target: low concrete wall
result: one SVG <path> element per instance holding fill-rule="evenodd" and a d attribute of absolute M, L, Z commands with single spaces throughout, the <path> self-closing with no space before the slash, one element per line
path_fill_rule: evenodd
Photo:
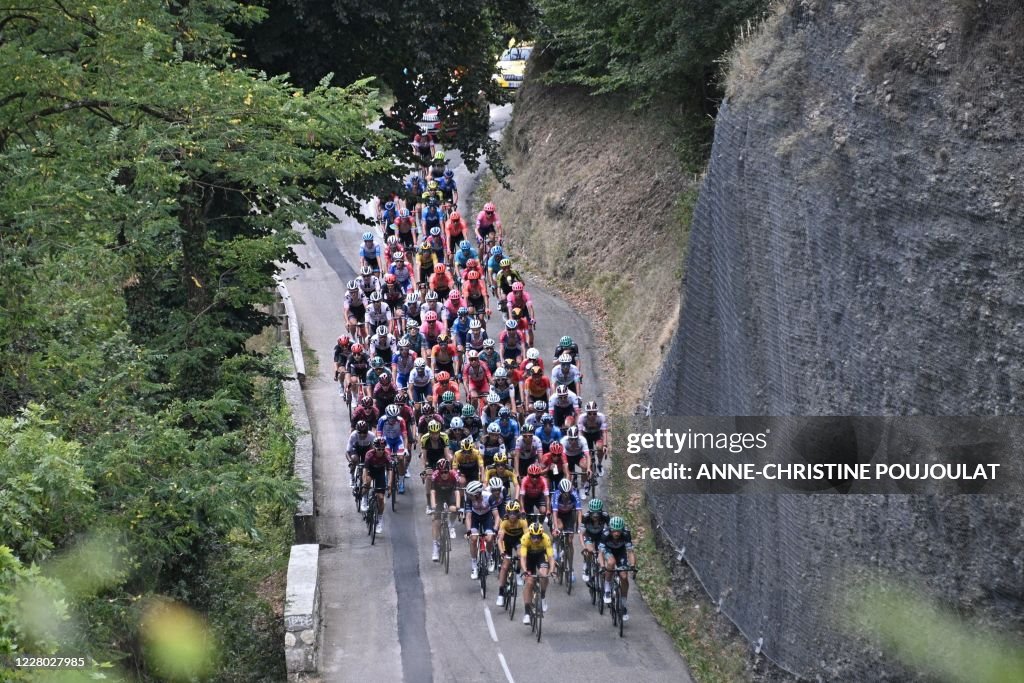
<path fill-rule="evenodd" d="M 292 545 L 288 566 L 286 600 L 284 613 L 285 625 L 285 655 L 288 675 L 317 671 L 318 664 L 321 621 L 320 617 L 321 597 L 318 570 L 319 546 L 315 544 Z"/>

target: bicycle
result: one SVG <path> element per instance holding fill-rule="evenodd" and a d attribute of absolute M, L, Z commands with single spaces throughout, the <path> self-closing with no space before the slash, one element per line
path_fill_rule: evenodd
<path fill-rule="evenodd" d="M 388 494 L 391 500 L 391 506 L 392 512 L 396 512 L 397 498 L 397 491 L 399 472 L 397 456 L 392 461 L 390 469 L 391 471 L 391 475 L 388 487 Z"/>
<path fill-rule="evenodd" d="M 620 572 L 625 571 L 632 571 L 635 577 L 637 569 L 636 566 L 620 565 L 615 568 L 612 583 L 612 598 L 610 606 L 613 627 L 618 626 L 620 637 L 624 637 L 624 621 L 622 618 L 623 611 L 621 591 L 621 583 Z"/>
<path fill-rule="evenodd" d="M 509 570 L 507 574 L 504 588 L 505 600 L 505 609 L 509 614 L 510 621 L 514 619 L 516 608 L 516 604 L 518 593 L 518 581 L 517 577 L 519 573 L 520 558 L 517 551 L 512 557 Z"/>
<path fill-rule="evenodd" d="M 362 476 L 363 474 L 364 466 L 361 462 L 356 465 L 354 473 L 355 485 L 353 488 L 353 495 L 357 512 L 361 512 L 361 501 L 364 493 Z"/>
<path fill-rule="evenodd" d="M 450 513 L 446 510 L 437 509 L 434 513 L 435 517 L 440 516 L 439 549 L 439 558 L 444 570 L 445 574 L 449 574 L 449 568 L 451 551 L 450 522 Z"/>
<path fill-rule="evenodd" d="M 481 532 L 478 536 L 477 569 L 482 599 L 486 599 L 487 589 L 486 581 L 488 572 L 491 555 L 487 548 L 487 536 Z"/>
<path fill-rule="evenodd" d="M 364 519 L 367 525 L 367 532 L 371 539 L 371 545 L 375 544 L 377 522 L 379 514 L 376 495 L 376 491 L 371 487 L 367 508 L 364 512 Z"/>
<path fill-rule="evenodd" d="M 590 556 L 585 560 L 586 572 L 588 576 L 588 580 L 587 584 L 589 588 L 592 605 L 596 605 L 600 602 L 600 612 L 603 613 L 603 597 L 600 583 L 603 572 L 597 560 L 597 551 L 586 553 Z"/>
<path fill-rule="evenodd" d="M 573 540 L 575 533 L 563 530 L 559 535 L 556 541 L 556 552 L 561 559 L 557 564 L 556 576 L 559 584 L 566 585 L 568 594 L 571 595 L 573 584 L 573 553 L 574 545 Z"/>
<path fill-rule="evenodd" d="M 533 587 L 533 596 L 531 604 L 531 632 L 536 633 L 538 643 L 541 641 L 543 613 L 543 604 L 541 595 L 540 580 L 540 575 L 529 574 L 529 577 L 534 578 L 535 584 Z"/>

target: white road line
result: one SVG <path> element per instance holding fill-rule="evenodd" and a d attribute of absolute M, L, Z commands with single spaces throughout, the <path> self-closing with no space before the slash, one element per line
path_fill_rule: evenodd
<path fill-rule="evenodd" d="M 507 663 L 503 655 L 499 650 L 498 654 L 499 660 L 506 676 L 508 683 L 515 683 Z"/>
<path fill-rule="evenodd" d="M 489 607 L 485 605 L 484 607 L 484 611 L 487 624 L 491 637 L 494 642 L 498 642 L 498 639 Z"/>

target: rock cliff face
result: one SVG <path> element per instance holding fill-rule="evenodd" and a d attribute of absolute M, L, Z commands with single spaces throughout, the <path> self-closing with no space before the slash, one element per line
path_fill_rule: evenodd
<path fill-rule="evenodd" d="M 697 204 L 686 267 L 685 301 L 666 365 L 655 387 L 655 407 L 674 415 L 940 415 L 1019 414 L 1024 370 L 1024 35 L 1024 11 L 1019 2 L 922 2 L 790 1 L 733 55 L 726 101 L 718 117 L 711 165 Z M 666 529 L 680 529 L 689 560 L 714 598 L 752 641 L 764 638 L 763 651 L 791 671 L 828 680 L 905 680 L 910 674 L 869 646 L 840 633 L 831 598 L 843 573 L 880 569 L 920 584 L 964 614 L 1018 633 L 1024 630 L 1024 510 L 1018 498 L 881 496 L 809 497 L 675 496 L 651 500 Z"/>

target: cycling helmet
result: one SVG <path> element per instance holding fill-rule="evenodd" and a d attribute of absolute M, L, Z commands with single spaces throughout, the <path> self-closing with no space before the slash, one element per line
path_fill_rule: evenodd
<path fill-rule="evenodd" d="M 405 251 L 395 251 L 393 259 L 396 263 L 396 267 L 401 264 L 404 268 L 404 263 L 402 263 L 405 258 Z"/>
<path fill-rule="evenodd" d="M 429 180 L 427 185 L 428 189 L 433 191 L 437 189 L 438 185 L 437 181 L 433 180 Z"/>
<path fill-rule="evenodd" d="M 382 384 L 389 384 L 391 380 L 390 374 L 386 372 L 382 372 L 379 376 L 379 382 Z"/>
<path fill-rule="evenodd" d="M 527 360 L 538 360 L 540 356 L 540 353 L 538 349 L 532 347 L 527 350 L 526 355 Z"/>
<path fill-rule="evenodd" d="M 348 335 L 343 335 L 338 337 L 337 341 L 338 345 L 344 346 L 349 344 L 352 341 Z"/>
<path fill-rule="evenodd" d="M 364 396 L 360 401 L 362 406 L 366 408 L 371 408 L 374 404 L 373 398 L 369 396 Z"/>
<path fill-rule="evenodd" d="M 499 266 L 503 268 L 512 266 L 511 265 L 511 260 L 507 258 L 502 258 L 499 262 Z"/>
<path fill-rule="evenodd" d="M 450 429 L 454 430 L 455 429 L 460 429 L 464 428 L 464 424 L 463 420 L 459 417 L 453 417 L 450 423 Z"/>
<path fill-rule="evenodd" d="M 449 340 L 449 335 L 443 331 L 438 334 L 436 339 L 439 344 L 446 344 Z"/>
<path fill-rule="evenodd" d="M 441 430 L 441 424 L 435 420 L 431 420 L 428 424 L 428 432 L 433 433 L 439 433 Z"/>
<path fill-rule="evenodd" d="M 440 151 L 437 151 L 433 157 L 435 161 L 441 161 L 445 159 L 444 153 Z M 436 185 L 436 181 L 432 181 L 430 182 L 435 182 L 435 186 Z"/>
<path fill-rule="evenodd" d="M 555 441 L 551 443 L 549 447 L 549 451 L 551 454 L 558 455 L 564 453 L 564 448 L 560 442 Z"/>
<path fill-rule="evenodd" d="M 438 318 L 436 311 L 427 311 L 424 315 L 424 320 L 427 322 L 436 322 Z"/>
<path fill-rule="evenodd" d="M 542 525 L 538 522 L 534 522 L 528 526 L 528 532 L 530 536 L 540 537 L 544 535 L 544 530 Z"/>
<path fill-rule="evenodd" d="M 406 299 L 407 303 L 415 303 L 419 301 L 419 292 L 415 290 L 408 292 Z"/>
<path fill-rule="evenodd" d="M 585 406 L 585 412 L 597 412 L 598 408 L 596 401 L 588 401 Z"/>
<path fill-rule="evenodd" d="M 501 489 L 505 486 L 503 480 L 499 477 L 492 477 L 488 482 L 490 489 Z"/>
<path fill-rule="evenodd" d="M 539 412 L 548 410 L 548 406 L 547 402 L 542 400 L 537 400 L 533 405 L 533 409 Z"/>
<path fill-rule="evenodd" d="M 517 281 L 512 284 L 512 292 L 520 292 L 524 291 L 525 286 L 522 281 Z"/>
<path fill-rule="evenodd" d="M 442 233 L 439 227 L 436 226 L 430 229 L 430 235 L 433 236 L 438 236 Z"/>
<path fill-rule="evenodd" d="M 374 238 L 373 234 L 370 232 L 364 232 L 362 235 L 362 240 L 371 242 L 375 239 Z"/>
<path fill-rule="evenodd" d="M 393 245 L 397 243 L 398 239 L 396 235 L 391 235 L 387 237 L 386 242 L 389 245 Z M 396 229 L 396 226 L 390 224 L 389 228 Z"/>
<path fill-rule="evenodd" d="M 388 333 L 388 327 L 381 325 L 376 328 L 375 333 L 379 336 L 386 336 Z"/>
<path fill-rule="evenodd" d="M 461 297 L 460 293 L 457 289 L 453 289 L 449 294 L 449 300 L 455 302 L 460 301 Z M 443 264 L 438 264 L 442 265 L 443 268 Z"/>
<path fill-rule="evenodd" d="M 571 492 L 573 487 L 571 481 L 566 478 L 562 478 L 559 483 L 559 488 L 562 492 L 567 493 Z"/>
<path fill-rule="evenodd" d="M 543 369 L 538 365 L 534 365 L 531 369 L 532 374 L 538 376 L 544 375 L 543 374 Z"/>
<path fill-rule="evenodd" d="M 431 197 L 428 201 L 429 206 L 436 209 L 439 205 L 439 200 L 435 197 Z"/>
<path fill-rule="evenodd" d="M 487 202 L 484 206 L 483 209 L 485 213 L 493 213 L 496 209 L 495 205 L 491 202 Z"/>
<path fill-rule="evenodd" d="M 426 366 L 426 360 L 423 358 L 417 358 L 414 362 L 414 366 L 417 368 L 425 368 Z"/>
<path fill-rule="evenodd" d="M 625 528 L 625 520 L 621 516 L 611 517 L 611 519 L 608 526 L 611 531 L 623 531 Z"/>
<path fill-rule="evenodd" d="M 548 414 L 541 415 L 541 420 L 542 424 L 547 425 L 554 423 L 554 419 L 552 415 Z"/>
<path fill-rule="evenodd" d="M 385 209 L 389 211 L 393 210 L 395 207 L 395 205 L 393 201 L 387 201 L 385 204 Z"/>
<path fill-rule="evenodd" d="M 489 434 L 500 434 L 500 427 L 497 422 L 491 422 L 486 429 Z"/>
<path fill-rule="evenodd" d="M 435 376 L 438 382 L 443 383 L 448 381 L 452 378 L 449 372 L 441 370 L 443 371 L 438 372 Z"/>
<path fill-rule="evenodd" d="M 384 364 L 383 358 L 379 356 L 374 356 L 370 361 L 371 367 L 376 368 L 381 368 Z"/>
<path fill-rule="evenodd" d="M 380 292 L 376 291 L 375 291 L 371 293 L 370 297 L 370 301 L 373 302 L 378 302 L 382 300 L 382 298 Z"/>
<path fill-rule="evenodd" d="M 573 344 L 573 340 L 570 336 L 566 335 L 566 336 L 561 337 L 559 344 L 560 347 L 565 348 L 571 347 Z"/>
<path fill-rule="evenodd" d="M 432 249 L 431 248 L 428 242 L 424 241 L 423 241 L 420 246 L 420 250 L 424 252 L 428 252 Z"/>
<path fill-rule="evenodd" d="M 493 339 L 489 338 L 484 340 L 483 345 L 486 348 L 493 348 L 495 345 L 495 340 Z"/>
<path fill-rule="evenodd" d="M 454 175 L 454 172 L 450 169 L 445 169 L 444 173 L 444 177 L 451 179 Z"/>
<path fill-rule="evenodd" d="M 463 406 L 462 411 L 462 415 L 465 417 L 475 417 L 476 413 L 474 407 L 468 403 Z"/>
<path fill-rule="evenodd" d="M 400 409 L 398 405 L 393 404 L 386 407 L 386 412 L 387 416 L 393 418 L 397 418 L 400 412 Z"/>
<path fill-rule="evenodd" d="M 521 513 L 521 506 L 518 500 L 511 500 L 506 504 L 505 509 L 507 514 L 513 514 L 517 515 Z"/>
<path fill-rule="evenodd" d="M 564 364 L 572 364 L 572 357 L 568 354 L 563 354 L 558 358 L 558 362 Z"/>
<path fill-rule="evenodd" d="M 363 266 L 360 271 L 361 276 L 368 276 L 372 275 L 372 268 L 369 266 Z"/>
<path fill-rule="evenodd" d="M 506 378 L 508 375 L 508 371 L 502 366 L 498 366 L 494 372 L 493 377 L 496 378 Z"/>
<path fill-rule="evenodd" d="M 408 349 L 410 346 L 410 342 L 407 337 L 403 336 L 397 343 L 399 349 Z"/>
<path fill-rule="evenodd" d="M 559 385 L 556 389 L 556 394 L 560 396 L 566 396 L 568 393 L 568 387 L 564 385 Z"/>
<path fill-rule="evenodd" d="M 364 434 L 368 432 L 369 428 L 368 423 L 364 420 L 359 420 L 356 424 L 356 428 L 357 432 Z"/>
<path fill-rule="evenodd" d="M 473 448 L 474 444 L 474 440 L 470 437 L 465 437 L 460 443 L 460 447 L 464 450 L 469 450 Z"/>
<path fill-rule="evenodd" d="M 471 496 L 476 496 L 482 494 L 484 487 L 482 483 L 478 481 L 472 481 L 467 484 L 466 489 L 466 493 Z"/>
<path fill-rule="evenodd" d="M 451 391 L 446 391 L 441 395 L 442 402 L 447 403 L 451 403 L 455 401 L 455 393 Z"/>
<path fill-rule="evenodd" d="M 448 472 L 451 466 L 451 462 L 446 458 L 441 458 L 435 466 L 439 471 L 444 472 Z"/>
<path fill-rule="evenodd" d="M 507 418 L 511 416 L 511 412 L 510 408 L 503 406 L 498 412 L 499 418 Z"/>
<path fill-rule="evenodd" d="M 590 512 L 598 513 L 602 511 L 604 506 L 603 501 L 599 499 L 595 498 L 588 503 L 588 508 Z"/>
<path fill-rule="evenodd" d="M 433 269 L 435 274 L 441 274 L 445 272 L 446 268 L 445 264 L 441 263 L 435 264 Z"/>
<path fill-rule="evenodd" d="M 429 290 L 426 295 L 426 301 L 430 302 L 437 301 L 439 297 L 438 296 L 437 292 L 433 290 Z"/>
<path fill-rule="evenodd" d="M 381 436 L 377 436 L 373 442 L 373 446 L 377 448 L 384 447 L 387 445 L 386 439 Z"/>
<path fill-rule="evenodd" d="M 467 240 L 462 240 L 459 245 L 460 250 L 466 252 L 470 252 L 472 248 L 471 243 Z M 452 219 L 455 220 L 455 217 L 459 214 L 453 214 Z"/>
<path fill-rule="evenodd" d="M 528 476 L 540 476 L 543 471 L 541 466 L 537 463 L 533 463 L 528 467 L 527 472 Z"/>
<path fill-rule="evenodd" d="M 490 253 L 491 255 L 495 256 L 499 255 L 503 253 L 503 249 L 500 245 L 496 245 L 491 248 Z"/>
<path fill-rule="evenodd" d="M 353 291 L 358 290 L 358 285 L 355 280 L 351 280 L 347 282 L 347 288 L 349 291 Z"/>
<path fill-rule="evenodd" d="M 410 213 L 408 209 L 402 209 L 400 210 L 399 215 L 400 217 L 405 218 L 409 217 Z"/>
<path fill-rule="evenodd" d="M 385 276 L 385 284 L 394 284 L 397 282 L 397 278 L 395 274 L 389 273 Z"/>
<path fill-rule="evenodd" d="M 498 394 L 494 392 L 489 392 L 486 399 L 488 404 L 499 404 L 501 399 Z"/>
<path fill-rule="evenodd" d="M 579 429 L 577 426 L 573 425 L 566 430 L 565 435 L 568 438 L 574 439 L 578 439 L 580 435 L 579 434 Z"/>
<path fill-rule="evenodd" d="M 364 348 L 363 345 L 359 343 L 356 343 L 352 345 L 352 352 L 356 354 L 363 352 Z"/>
<path fill-rule="evenodd" d="M 492 464 L 495 466 L 508 464 L 508 456 L 500 452 L 495 454 L 492 460 Z"/>
<path fill-rule="evenodd" d="M 409 398 L 407 392 L 404 390 L 399 390 L 396 394 L 395 400 L 398 405 L 404 405 L 408 404 Z"/>
<path fill-rule="evenodd" d="M 470 321 L 470 329 L 472 330 L 479 329 L 483 326 L 480 320 L 475 318 Z"/>
<path fill-rule="evenodd" d="M 481 274 L 476 270 L 469 270 L 466 274 L 466 279 L 471 281 L 480 280 Z"/>
<path fill-rule="evenodd" d="M 517 329 L 518 325 L 517 321 L 510 319 L 506 321 L 505 325 L 507 329 L 512 330 Z"/>
<path fill-rule="evenodd" d="M 471 349 L 467 351 L 467 359 L 471 361 L 479 359 L 479 353 L 475 349 Z"/>
<path fill-rule="evenodd" d="M 523 426 L 521 430 L 523 435 L 532 435 L 535 431 L 535 427 L 534 423 L 528 423 Z"/>

